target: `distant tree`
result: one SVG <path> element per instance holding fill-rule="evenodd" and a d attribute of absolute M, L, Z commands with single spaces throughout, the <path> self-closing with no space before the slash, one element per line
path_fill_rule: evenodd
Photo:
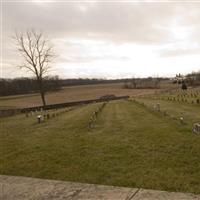
<path fill-rule="evenodd" d="M 132 86 L 135 90 L 137 87 L 137 80 L 134 76 L 131 81 L 132 85 Z"/>
<path fill-rule="evenodd" d="M 52 61 L 52 59 L 56 56 L 53 52 L 53 48 L 50 44 L 48 39 L 45 38 L 42 32 L 38 32 L 34 30 L 29 31 L 29 30 L 24 33 L 16 33 L 14 37 L 14 38 L 17 42 L 18 48 L 18 50 L 24 58 L 25 63 L 19 67 L 27 69 L 32 72 L 35 76 L 38 84 L 39 90 L 42 100 L 43 106 L 46 106 L 44 78 L 48 72 L 50 67 L 49 65 Z"/>
<path fill-rule="evenodd" d="M 5 79 L 0 79 L 0 96 L 12 95 L 23 94 L 38 92 L 39 92 L 39 88 L 38 85 L 37 80 L 34 76 L 34 78 L 29 78 L 21 77 L 23 78 Z M 53 91 L 61 89 L 62 85 L 62 80 L 57 76 L 48 76 L 44 78 L 43 83 L 45 86 L 45 91 Z"/>
<path fill-rule="evenodd" d="M 159 87 L 161 80 L 159 77 L 155 77 L 157 78 L 154 78 L 154 86 L 155 88 L 159 88 Z"/>
<path fill-rule="evenodd" d="M 130 89 L 130 86 L 128 82 L 126 81 L 123 86 L 124 89 Z"/>

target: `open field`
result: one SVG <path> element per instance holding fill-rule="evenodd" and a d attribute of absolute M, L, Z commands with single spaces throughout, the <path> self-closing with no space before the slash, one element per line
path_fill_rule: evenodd
<path fill-rule="evenodd" d="M 25 176 L 63 180 L 121 186 L 145 188 L 162 190 L 200 193 L 200 136 L 192 133 L 191 128 L 193 122 L 199 121 L 200 112 L 197 105 L 164 101 L 160 101 L 161 110 L 164 108 L 178 118 L 181 112 L 185 113 L 186 124 L 182 125 L 178 120 L 174 120 L 150 109 L 155 102 L 151 99 L 143 98 L 139 98 L 138 101 L 144 102 L 146 106 L 130 101 L 114 101 L 106 104 L 106 105 L 99 114 L 92 129 L 88 128 L 88 124 L 92 115 L 102 104 L 94 104 L 83 106 L 68 112 L 62 114 L 40 124 L 36 123 L 36 116 L 26 118 L 24 114 L 0 119 L 2 130 L 0 134 L 0 174 Z"/>
<path fill-rule="evenodd" d="M 117 96 L 121 96 L 125 95 L 134 96 L 145 94 L 153 94 L 153 93 L 158 90 L 152 89 L 124 89 L 122 88 L 123 84 L 124 83 L 120 84 L 110 84 L 92 85 L 76 86 L 70 87 L 66 87 L 62 90 L 55 92 L 51 92 L 47 93 L 46 97 L 47 101 L 47 104 L 52 104 L 68 102 L 73 101 L 78 101 L 91 99 L 95 99 L 107 94 L 113 94 Z M 0 97 L 0 108 L 8 108 L 27 107 L 38 106 L 42 104 L 41 99 L 39 94 L 28 94 L 26 95 L 20 95 L 10 96 Z"/>

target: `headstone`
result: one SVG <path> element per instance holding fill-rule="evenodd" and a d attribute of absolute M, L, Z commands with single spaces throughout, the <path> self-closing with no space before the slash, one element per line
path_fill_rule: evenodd
<path fill-rule="evenodd" d="M 200 123 L 195 123 L 193 126 L 193 130 L 192 128 L 193 133 L 200 134 Z"/>
<path fill-rule="evenodd" d="M 42 115 L 38 115 L 37 117 L 38 123 L 41 123 L 42 121 Z"/>
<path fill-rule="evenodd" d="M 180 117 L 180 123 L 183 124 L 184 124 L 184 118 L 182 117 Z"/>

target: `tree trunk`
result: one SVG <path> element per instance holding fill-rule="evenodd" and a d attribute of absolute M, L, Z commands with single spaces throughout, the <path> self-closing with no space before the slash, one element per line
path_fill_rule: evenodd
<path fill-rule="evenodd" d="M 46 105 L 45 94 L 43 86 L 43 83 L 42 79 L 38 79 L 39 86 L 41 98 L 42 99 L 43 107 L 45 108 Z"/>
<path fill-rule="evenodd" d="M 43 105 L 44 108 L 46 105 L 45 95 L 43 91 L 40 91 L 41 96 Z"/>

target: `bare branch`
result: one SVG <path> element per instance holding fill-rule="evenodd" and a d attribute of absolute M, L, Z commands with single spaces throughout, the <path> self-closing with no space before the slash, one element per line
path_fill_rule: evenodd
<path fill-rule="evenodd" d="M 20 66 L 20 68 L 24 68 L 27 69 L 33 73 L 34 73 L 38 81 L 41 93 L 41 95 L 44 105 L 45 105 L 44 95 L 43 84 L 43 78 L 48 72 L 50 68 L 50 66 L 49 65 L 55 56 L 53 52 L 53 48 L 54 47 L 50 46 L 49 42 L 44 36 L 42 32 L 37 32 L 33 30 L 28 30 L 25 34 L 23 33 L 17 33 L 16 31 L 14 38 L 17 43 L 18 47 L 18 50 L 23 57 L 24 57 L 25 63 L 25 64 Z"/>
<path fill-rule="evenodd" d="M 49 68 L 45 67 L 52 61 L 54 55 L 52 49 L 53 49 L 49 44 L 47 39 L 43 36 L 42 32 L 37 32 L 33 30 L 29 31 L 27 31 L 26 34 L 20 33 L 21 34 L 17 33 L 15 35 L 15 39 L 18 43 L 19 49 L 18 47 L 18 51 L 23 55 L 27 64 L 31 65 L 32 70 L 31 71 L 35 73 L 36 76 L 42 79 L 43 75 L 43 72 L 47 73 Z"/>

